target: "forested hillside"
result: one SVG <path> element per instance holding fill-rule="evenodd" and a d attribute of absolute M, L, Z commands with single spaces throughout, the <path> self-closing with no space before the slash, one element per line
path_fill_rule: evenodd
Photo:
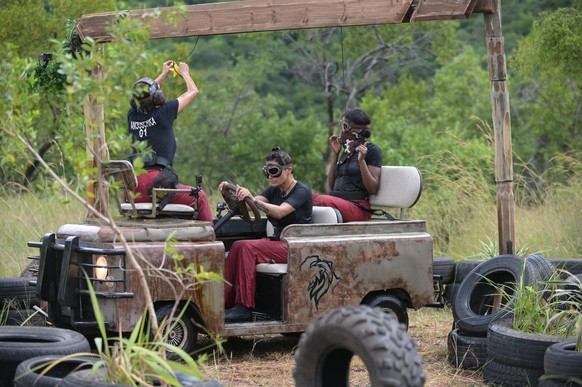
<path fill-rule="evenodd" d="M 384 164 L 419 166 L 425 177 L 425 201 L 431 205 L 418 208 L 422 216 L 455 217 L 444 212 L 459 199 L 447 184 L 472 176 L 488 199 L 495 189 L 489 76 L 487 71 L 483 15 L 475 14 L 470 20 L 185 38 L 149 41 L 147 33 L 135 21 L 123 20 L 114 28 L 114 42 L 97 45 L 89 43 L 83 48 L 88 54 L 80 55 L 70 28 L 81 14 L 159 6 L 159 1 L 4 0 L 1 10 L 0 41 L 3 59 L 0 65 L 0 87 L 7 107 L 0 116 L 0 180 L 4 193 L 46 190 L 53 186 L 22 141 L 26 139 L 65 180 L 81 190 L 91 173 L 86 167 L 87 158 L 83 124 L 83 98 L 89 93 L 97 94 L 105 106 L 107 140 L 112 158 L 126 158 L 130 145 L 126 132 L 126 115 L 131 86 L 141 76 L 157 77 L 164 60 L 187 61 L 202 93 L 176 120 L 178 147 L 175 165 L 182 181 L 193 182 L 195 175 L 203 175 L 205 189 L 211 193 L 224 178 L 258 190 L 266 184 L 260 172 L 263 157 L 273 146 L 281 146 L 295 158 L 295 176 L 319 192 L 324 190 L 325 168 L 328 157 L 327 137 L 337 130 L 337 123 L 344 109 L 358 106 L 372 116 L 373 141 L 384 149 Z M 525 0 L 503 2 L 503 24 L 509 76 L 514 156 L 518 200 L 540 197 L 541 184 L 550 181 L 564 185 L 579 177 L 582 148 L 582 0 Z M 185 89 L 181 78 L 167 78 L 163 89 L 169 98 L 177 96 Z M 91 78 L 90 72 L 98 63 L 105 75 L 100 83 Z M 203 3 L 211 1 L 189 1 L 185 4 Z"/>

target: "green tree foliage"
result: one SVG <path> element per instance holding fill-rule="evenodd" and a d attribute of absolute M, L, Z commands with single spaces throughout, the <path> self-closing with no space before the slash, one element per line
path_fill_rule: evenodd
<path fill-rule="evenodd" d="M 517 57 L 520 72 L 518 77 L 520 93 L 516 106 L 518 127 L 516 131 L 518 140 L 516 144 L 518 151 L 536 174 L 543 174 L 559 155 L 577 156 L 582 148 L 582 95 L 581 91 L 582 79 L 582 10 L 580 6 L 582 2 L 578 2 L 578 7 L 564 8 L 542 14 L 533 26 L 532 33 L 521 42 Z"/>

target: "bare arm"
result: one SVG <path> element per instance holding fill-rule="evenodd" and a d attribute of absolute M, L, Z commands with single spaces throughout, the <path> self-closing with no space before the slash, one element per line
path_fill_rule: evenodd
<path fill-rule="evenodd" d="M 260 195 L 254 198 L 254 202 L 258 208 L 267 214 L 276 219 L 280 219 L 291 213 L 295 211 L 295 208 L 288 203 L 284 202 L 280 205 L 276 205 L 268 203 L 267 199 Z"/>
<path fill-rule="evenodd" d="M 333 190 L 335 183 L 336 178 L 335 171 L 335 167 L 334 167 L 338 160 L 340 149 L 341 151 L 342 144 L 341 140 L 338 136 L 334 135 L 329 138 L 329 142 L 331 147 L 332 152 L 331 156 L 330 165 L 328 172 L 327 179 L 327 183 L 330 190 Z"/>
<path fill-rule="evenodd" d="M 179 104 L 178 108 L 178 112 L 184 109 L 188 104 L 194 100 L 199 93 L 199 91 L 196 85 L 189 72 L 189 68 L 188 64 L 182 62 L 179 64 L 180 68 L 180 74 L 183 78 L 185 82 L 187 87 L 187 91 L 177 98 Z"/>
<path fill-rule="evenodd" d="M 164 62 L 162 67 L 162 71 L 155 80 L 155 82 L 159 85 L 165 80 L 169 73 L 174 63 L 173 61 L 169 60 L 165 62 Z"/>
<path fill-rule="evenodd" d="M 364 186 L 369 194 L 374 194 L 378 191 L 380 180 L 381 168 L 376 166 L 370 166 L 366 164 L 365 157 L 367 150 L 367 143 L 357 147 L 356 149 L 358 152 L 358 162 Z"/>

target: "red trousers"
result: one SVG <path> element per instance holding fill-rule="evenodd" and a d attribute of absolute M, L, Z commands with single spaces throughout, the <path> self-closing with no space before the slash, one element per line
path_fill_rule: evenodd
<path fill-rule="evenodd" d="M 341 212 L 343 222 L 360 221 L 367 221 L 371 219 L 372 214 L 349 201 L 341 198 L 329 195 L 323 195 L 312 193 L 313 201 L 313 206 L 322 206 L 335 208 Z M 353 200 L 367 208 L 370 208 L 370 203 L 366 200 Z"/>
<path fill-rule="evenodd" d="M 147 191 L 152 181 L 161 171 L 154 169 L 150 169 L 145 173 L 138 176 L 138 185 L 134 193 L 136 194 L 135 201 L 136 203 L 149 202 L 152 200 Z M 213 222 L 213 218 L 208 199 L 206 195 L 202 190 L 198 194 L 198 220 Z M 195 208 L 195 198 L 186 193 L 176 193 L 170 201 L 170 203 L 177 204 L 183 204 Z M 190 189 L 194 187 L 179 184 L 179 189 Z"/>
<path fill-rule="evenodd" d="M 256 264 L 273 262 L 280 263 L 286 263 L 288 258 L 288 247 L 286 242 L 282 241 L 274 241 L 267 238 L 255 240 L 241 240 L 233 243 L 226 259 L 224 277 L 227 282 L 224 289 L 225 293 L 225 308 L 230 308 L 237 304 L 241 304 L 251 309 L 255 307 L 256 275 Z"/>

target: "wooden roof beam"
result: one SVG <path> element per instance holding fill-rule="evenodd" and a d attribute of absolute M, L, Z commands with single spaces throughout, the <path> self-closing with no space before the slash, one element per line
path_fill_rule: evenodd
<path fill-rule="evenodd" d="M 99 42 L 107 42 L 111 40 L 109 32 L 113 24 L 123 17 L 129 17 L 142 20 L 149 26 L 152 39 L 172 38 L 192 36 L 212 35 L 343 26 L 394 24 L 411 21 L 445 20 L 469 17 L 472 12 L 488 12 L 492 7 L 489 0 L 244 0 L 238 1 L 159 8 L 144 9 L 121 12 L 111 12 L 82 15 L 76 26 L 80 37 L 83 41 L 90 37 Z M 174 14 L 174 24 L 158 17 L 160 13 Z"/>

